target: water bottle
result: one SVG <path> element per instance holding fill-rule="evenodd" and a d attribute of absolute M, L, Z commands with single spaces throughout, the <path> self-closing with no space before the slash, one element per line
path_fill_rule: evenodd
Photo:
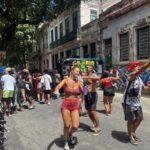
<path fill-rule="evenodd" d="M 87 95 L 89 91 L 88 88 L 88 86 L 86 84 L 83 88 L 83 91 L 84 95 Z"/>

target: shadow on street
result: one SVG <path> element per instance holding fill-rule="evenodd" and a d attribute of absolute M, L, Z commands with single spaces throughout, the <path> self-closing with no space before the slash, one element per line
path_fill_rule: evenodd
<path fill-rule="evenodd" d="M 48 145 L 47 150 L 51 150 L 53 145 L 55 144 L 56 145 L 61 148 L 65 147 L 64 146 L 64 142 L 62 134 L 60 137 L 55 139 Z"/>
<path fill-rule="evenodd" d="M 77 132 L 80 132 L 84 131 L 91 132 L 90 127 L 90 126 L 80 122 L 79 128 Z"/>
<path fill-rule="evenodd" d="M 128 143 L 129 141 L 128 137 L 126 132 L 118 131 L 112 131 L 112 133 L 111 134 L 113 138 L 123 143 Z"/>
<path fill-rule="evenodd" d="M 54 144 L 61 148 L 65 147 L 64 146 L 64 139 L 62 134 L 60 137 L 55 139 L 48 145 L 47 150 L 52 150 L 52 147 Z M 71 145 L 69 144 L 70 149 L 73 149 L 74 147 L 74 145 Z"/>
<path fill-rule="evenodd" d="M 104 114 L 106 114 L 106 111 L 104 110 L 97 110 L 97 112 Z"/>

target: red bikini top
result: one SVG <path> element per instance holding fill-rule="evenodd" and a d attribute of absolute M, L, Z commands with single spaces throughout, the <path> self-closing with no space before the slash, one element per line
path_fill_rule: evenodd
<path fill-rule="evenodd" d="M 79 87 L 74 88 L 76 87 L 71 88 L 73 87 L 71 87 L 67 84 L 66 83 L 65 89 L 65 93 L 68 95 L 78 95 L 82 92 L 81 91 Z"/>
<path fill-rule="evenodd" d="M 102 78 L 102 83 L 104 87 L 108 88 L 112 87 L 112 79 L 110 78 L 104 78 L 103 80 Z"/>

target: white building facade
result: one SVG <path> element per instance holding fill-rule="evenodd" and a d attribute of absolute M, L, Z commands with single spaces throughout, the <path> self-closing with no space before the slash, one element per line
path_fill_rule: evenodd
<path fill-rule="evenodd" d="M 57 63 L 61 60 L 65 58 L 80 57 L 82 58 L 87 57 L 95 57 L 99 48 L 95 42 L 97 42 L 97 37 L 98 37 L 97 33 L 93 35 L 93 31 L 92 27 L 93 25 L 94 27 L 94 32 L 96 32 L 100 29 L 98 29 L 97 20 L 101 12 L 105 11 L 110 7 L 115 4 L 119 2 L 121 0 L 89 0 L 87 1 L 81 0 L 80 4 L 72 6 L 72 7 L 67 10 L 66 10 L 55 19 L 51 22 L 44 24 L 41 28 L 42 33 L 39 42 L 38 46 L 40 50 L 41 54 L 41 63 L 40 61 L 42 72 L 45 68 L 46 69 L 50 70 L 58 67 Z M 88 41 L 88 54 L 87 54 L 86 45 Z M 89 29 L 87 28 L 91 22 L 92 24 Z M 83 37 L 88 36 L 89 34 L 88 40 Z M 88 34 L 87 35 L 86 30 L 88 30 Z M 92 23 L 93 21 L 95 24 Z"/>
<path fill-rule="evenodd" d="M 126 2 L 122 2 L 111 11 L 100 17 L 105 17 L 104 21 L 99 22 L 101 23 L 100 27 L 102 31 L 101 33 L 102 35 L 102 44 L 101 48 L 103 53 L 102 53 L 106 66 L 117 65 L 121 66 L 122 65 L 127 65 L 131 62 L 137 60 L 143 62 L 144 62 L 149 59 L 150 59 L 150 2 L 149 2 L 145 0 L 133 0 Z"/>

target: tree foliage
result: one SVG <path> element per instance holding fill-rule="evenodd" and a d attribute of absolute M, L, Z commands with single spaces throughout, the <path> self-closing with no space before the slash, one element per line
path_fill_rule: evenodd
<path fill-rule="evenodd" d="M 3 50 L 12 55 L 13 52 L 18 52 L 18 48 L 19 50 L 21 46 L 21 41 L 16 44 L 16 38 L 27 35 L 27 33 L 23 33 L 26 32 L 30 27 L 30 25 L 37 27 L 39 23 L 45 20 L 51 20 L 54 18 L 63 11 L 72 5 L 76 4 L 80 2 L 80 0 L 0 0 L 0 50 Z M 15 46 L 20 46 L 18 47 L 14 47 L 15 44 Z M 24 27 L 26 30 L 24 32 Z M 27 28 L 26 24 L 27 25 L 29 26 Z M 32 36 L 30 37 L 33 38 Z"/>
<path fill-rule="evenodd" d="M 36 41 L 35 40 L 35 28 L 36 30 L 35 26 L 27 24 L 23 24 L 25 25 L 18 25 L 16 31 L 13 44 L 11 51 L 8 51 L 7 54 L 6 61 L 8 64 L 14 66 L 12 65 L 22 64 L 26 64 L 24 63 L 28 60 L 28 56 L 31 54 L 34 44 L 35 46 Z"/>

